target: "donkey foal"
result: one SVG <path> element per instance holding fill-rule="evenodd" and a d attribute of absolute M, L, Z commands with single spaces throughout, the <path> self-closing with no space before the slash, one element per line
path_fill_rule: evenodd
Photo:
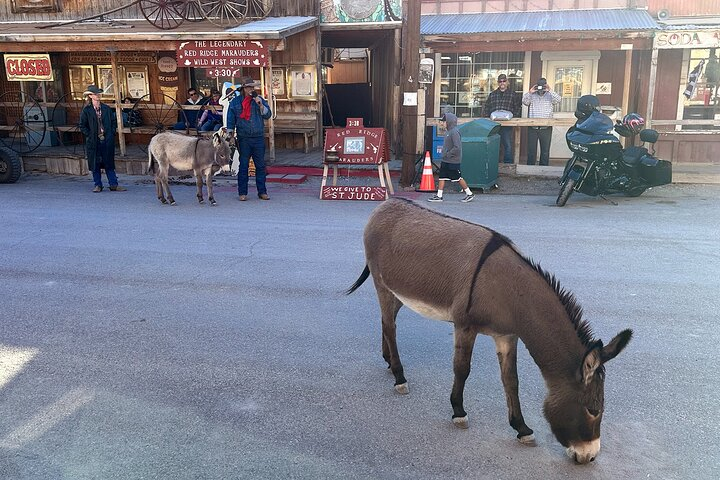
<path fill-rule="evenodd" d="M 188 136 L 172 132 L 163 132 L 156 135 L 152 138 L 148 148 L 148 173 L 154 170 L 154 159 L 158 166 L 158 170 L 155 175 L 157 198 L 164 204 L 168 202 L 175 206 L 175 201 L 170 191 L 168 180 L 169 167 L 171 166 L 178 170 L 193 170 L 197 185 L 197 197 L 200 204 L 204 202 L 202 188 L 204 176 L 208 192 L 208 199 L 212 205 L 216 205 L 213 193 L 212 175 L 222 168 L 227 168 L 231 153 L 227 138 L 226 128 L 213 133 L 212 140 L 202 137 Z"/>
<path fill-rule="evenodd" d="M 405 199 L 388 199 L 372 213 L 364 232 L 366 267 L 347 293 L 352 293 L 372 274 L 379 301 L 382 321 L 382 355 L 395 377 L 395 388 L 400 393 L 407 393 L 408 389 L 396 342 L 396 316 L 403 304 L 431 319 L 450 321 L 454 324 L 454 380 L 451 395 L 454 424 L 461 428 L 468 428 L 468 418 L 463 406 L 464 385 L 469 375 L 473 348 L 478 332 L 494 338 L 507 403 L 509 422 L 521 443 L 534 444 L 533 431 L 525 423 L 521 410 L 518 391 L 517 350 L 518 339 L 522 340 L 544 377 L 548 391 L 544 404 L 544 413 L 556 438 L 579 464 L 593 461 L 600 450 L 600 426 L 604 408 L 604 364 L 619 354 L 630 341 L 632 330 L 623 330 L 606 346 L 599 340 L 594 339 L 589 324 L 582 319 L 582 310 L 571 293 L 560 287 L 556 279 L 520 253 L 509 239 L 485 227 L 431 211 Z M 417 234 L 418 230 L 425 232 L 421 239 Z M 446 270 L 451 275 L 438 275 Z"/>

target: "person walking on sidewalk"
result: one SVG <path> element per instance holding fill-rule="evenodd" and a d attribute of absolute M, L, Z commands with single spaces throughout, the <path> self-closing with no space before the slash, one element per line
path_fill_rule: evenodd
<path fill-rule="evenodd" d="M 249 168 L 249 160 L 252 155 L 256 170 L 255 177 L 258 197 L 262 200 L 269 200 L 266 187 L 265 145 L 264 140 L 264 121 L 270 118 L 272 114 L 267 101 L 254 91 L 256 84 L 249 76 L 242 80 L 242 95 L 235 97 L 228 106 L 227 129 L 230 134 L 234 133 L 239 151 L 238 184 L 239 201 L 246 201 L 248 192 Z"/>
<path fill-rule="evenodd" d="M 117 129 L 117 120 L 115 111 L 100 101 L 100 94 L 104 91 L 93 85 L 89 85 L 83 95 L 89 98 L 90 102 L 82 109 L 80 117 L 79 127 L 85 138 L 85 148 L 88 167 L 92 173 L 94 184 L 93 192 L 98 193 L 103 190 L 101 174 L 101 169 L 105 169 L 110 191 L 126 191 L 124 187 L 118 185 L 118 181 L 115 171 L 115 137 Z"/>
<path fill-rule="evenodd" d="M 457 125 L 457 117 L 451 113 L 445 113 L 441 119 L 446 122 L 446 132 L 443 143 L 442 158 L 439 174 L 439 187 L 436 194 L 429 198 L 428 201 L 433 202 L 439 202 L 443 201 L 443 193 L 445 181 L 458 182 L 467 196 L 460 201 L 466 203 L 474 200 L 474 195 L 461 175 L 462 147 L 460 134 Z"/>
<path fill-rule="evenodd" d="M 493 112 L 500 111 L 506 111 L 512 113 L 512 118 L 520 118 L 522 111 L 520 94 L 511 90 L 508 81 L 506 74 L 500 74 L 497 79 L 498 84 L 498 88 L 492 91 L 489 95 L 484 106 L 483 117 L 490 117 Z M 500 131 L 500 137 L 503 148 L 503 160 L 505 164 L 513 164 L 513 133 L 514 127 L 510 126 L 501 126 Z"/>
<path fill-rule="evenodd" d="M 553 106 L 559 104 L 562 98 L 559 94 L 550 89 L 545 78 L 540 78 L 536 84 L 527 92 L 523 95 L 522 102 L 524 105 L 529 106 L 528 114 L 528 118 L 553 118 Z M 537 145 L 539 140 L 540 146 L 540 166 L 549 166 L 549 155 L 552 136 L 552 126 L 532 126 L 528 128 L 527 161 L 527 165 L 535 165 L 537 154 Z"/>

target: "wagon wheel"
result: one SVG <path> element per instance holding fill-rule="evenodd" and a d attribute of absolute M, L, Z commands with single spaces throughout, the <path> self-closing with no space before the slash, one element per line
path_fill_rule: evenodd
<path fill-rule="evenodd" d="M 20 154 L 32 152 L 42 144 L 46 133 L 46 117 L 42 107 L 31 95 L 19 92 L 7 92 L 0 95 L 0 144 Z"/>
<path fill-rule="evenodd" d="M 184 7 L 185 1 L 181 0 L 139 0 L 140 9 L 144 16 L 150 23 L 159 28 L 165 30 L 175 29 L 183 23 L 184 19 Z"/>
<path fill-rule="evenodd" d="M 246 17 L 248 6 L 248 0 L 198 0 L 198 4 L 202 11 L 203 16 L 209 21 L 214 24 L 223 27 L 233 27 L 241 24 Z"/>
<path fill-rule="evenodd" d="M 273 0 L 247 0 L 248 4 L 246 18 L 251 19 L 260 19 L 264 18 L 269 15 L 273 7 Z"/>
<path fill-rule="evenodd" d="M 151 93 L 145 95 L 137 100 L 132 107 L 132 111 L 137 111 L 142 121 L 142 126 L 130 126 L 130 133 L 139 133 L 155 135 L 163 131 L 171 129 L 178 123 L 182 123 L 185 127 L 185 133 L 188 133 L 189 124 L 185 112 L 180 104 L 173 98 L 167 95 L 160 93 Z M 140 147 L 143 151 L 147 151 L 147 143 L 141 142 Z"/>
<path fill-rule="evenodd" d="M 205 19 L 204 15 L 203 17 L 202 9 L 200 5 L 200 0 L 183 0 L 182 15 L 185 20 L 192 22 L 199 22 Z"/>
<path fill-rule="evenodd" d="M 74 155 L 84 154 L 84 139 L 79 127 L 80 115 L 85 105 L 84 101 L 80 99 L 81 95 L 76 93 L 70 93 L 61 97 L 55 104 L 50 114 L 53 130 L 56 134 L 60 144 L 67 150 Z"/>

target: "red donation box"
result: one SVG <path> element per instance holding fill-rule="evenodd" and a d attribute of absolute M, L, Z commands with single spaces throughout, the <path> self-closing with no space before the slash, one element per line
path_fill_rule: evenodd
<path fill-rule="evenodd" d="M 394 192 L 388 166 L 389 156 L 389 146 L 387 132 L 382 128 L 364 128 L 362 118 L 348 118 L 346 128 L 327 129 L 324 142 L 323 177 L 321 186 L 320 199 L 329 200 L 384 200 Z M 378 177 L 380 186 L 337 186 L 337 169 L 339 165 L 377 165 Z M 326 186 L 329 168 L 333 167 L 333 180 L 331 186 Z"/>

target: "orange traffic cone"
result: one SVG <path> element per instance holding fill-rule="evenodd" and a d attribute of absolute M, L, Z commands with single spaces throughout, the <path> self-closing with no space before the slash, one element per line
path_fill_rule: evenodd
<path fill-rule="evenodd" d="M 423 170 L 420 186 L 415 190 L 418 192 L 434 192 L 437 190 L 436 188 L 432 170 L 432 166 L 430 154 L 429 152 L 426 152 L 424 161 Z"/>

